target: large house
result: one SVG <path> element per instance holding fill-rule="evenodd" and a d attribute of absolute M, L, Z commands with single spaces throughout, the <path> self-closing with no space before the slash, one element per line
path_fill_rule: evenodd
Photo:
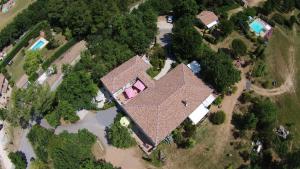
<path fill-rule="evenodd" d="M 148 60 L 139 56 L 135 56 L 129 60 L 113 70 L 101 79 L 104 86 L 110 93 L 133 122 L 138 129 L 139 137 L 143 137 L 143 144 L 146 143 L 154 147 L 158 145 L 163 140 L 187 118 L 189 118 L 195 125 L 206 116 L 209 111 L 207 107 L 215 100 L 212 89 L 205 85 L 203 81 L 196 76 L 186 65 L 181 64 L 176 67 L 166 75 L 160 79 L 156 81 L 149 77 L 146 72 L 151 66 Z"/>
<path fill-rule="evenodd" d="M 199 19 L 201 23 L 205 25 L 208 29 L 213 27 L 213 26 L 217 25 L 219 21 L 217 16 L 216 16 L 214 12 L 208 11 L 203 11 L 196 16 L 197 18 L 198 19 Z"/>

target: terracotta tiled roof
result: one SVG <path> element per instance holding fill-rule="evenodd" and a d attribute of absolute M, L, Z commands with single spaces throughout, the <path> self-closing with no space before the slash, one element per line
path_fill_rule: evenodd
<path fill-rule="evenodd" d="M 218 18 L 213 12 L 209 11 L 202 11 L 201 13 L 197 15 L 197 18 L 200 19 L 200 20 L 203 24 L 208 25 L 213 22 L 218 20 Z"/>
<path fill-rule="evenodd" d="M 155 83 L 155 87 L 146 90 L 123 106 L 123 107 L 131 118 L 135 121 L 149 138 L 157 145 L 187 118 L 187 117 L 214 91 L 204 84 L 203 81 L 196 77 L 186 65 L 181 64 Z M 183 102 L 187 102 L 186 106 Z"/>
<path fill-rule="evenodd" d="M 118 90 L 124 86 L 129 82 L 137 78 L 144 78 L 142 79 L 141 79 L 145 84 L 148 87 L 154 85 L 154 83 L 149 77 L 145 77 L 145 71 L 151 67 L 151 65 L 147 63 L 139 56 L 135 56 L 129 60 L 113 70 L 105 76 L 101 78 L 102 82 L 111 93 L 115 93 Z"/>

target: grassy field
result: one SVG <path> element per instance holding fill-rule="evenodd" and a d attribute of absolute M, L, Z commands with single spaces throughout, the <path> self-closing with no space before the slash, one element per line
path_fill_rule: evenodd
<path fill-rule="evenodd" d="M 12 8 L 6 13 L 1 13 L 0 11 L 0 30 L 2 29 L 13 20 L 16 15 L 24 9 L 26 9 L 31 3 L 35 1 L 36 0 L 17 0 L 16 5 Z"/>
<path fill-rule="evenodd" d="M 300 75 L 299 77 L 300 69 L 299 71 L 300 65 L 300 27 L 298 27 L 298 32 L 296 37 L 292 37 L 290 38 L 295 38 L 295 43 L 296 51 L 295 55 L 296 59 L 296 64 L 295 64 L 297 69 L 295 77 L 295 92 L 290 94 L 287 94 L 283 96 L 276 98 L 279 108 L 279 120 L 280 124 L 285 124 L 289 123 L 292 124 L 292 133 L 294 136 L 294 143 L 293 145 L 298 147 L 299 149 L 300 147 L 300 96 Z"/>
<path fill-rule="evenodd" d="M 23 74 L 25 74 L 24 70 L 23 69 L 23 65 L 25 61 L 25 59 L 23 53 L 25 52 L 22 52 L 23 49 L 14 57 L 13 62 L 12 64 L 7 66 L 7 69 L 9 73 L 10 74 L 13 81 L 16 82 L 21 78 Z"/>
<path fill-rule="evenodd" d="M 278 86 L 284 82 L 286 75 L 288 72 L 287 68 L 288 68 L 289 63 L 289 59 L 288 55 L 290 46 L 293 45 L 291 40 L 292 34 L 292 32 L 281 27 L 277 27 L 274 32 L 270 41 L 269 42 L 265 52 L 268 71 L 268 76 L 262 78 L 264 79 L 268 79 L 272 81 L 275 80 L 278 82 Z"/>
<path fill-rule="evenodd" d="M 238 151 L 234 150 L 234 147 L 228 144 L 222 154 L 218 154 L 219 159 L 216 159 L 216 151 L 215 147 L 218 141 L 217 141 L 215 136 L 217 132 L 223 126 L 218 126 L 212 125 L 207 119 L 198 127 L 197 132 L 196 141 L 198 142 L 194 148 L 190 149 L 179 149 L 174 145 L 165 145 L 165 152 L 167 155 L 167 163 L 165 168 L 180 169 L 184 168 L 193 169 L 223 169 L 227 166 L 231 164 L 237 169 L 243 162 L 238 153 Z M 234 137 L 231 137 L 230 141 L 234 141 Z"/>

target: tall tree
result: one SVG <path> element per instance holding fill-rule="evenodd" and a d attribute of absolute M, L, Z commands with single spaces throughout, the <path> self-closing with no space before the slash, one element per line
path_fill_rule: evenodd
<path fill-rule="evenodd" d="M 221 52 L 214 55 L 209 55 L 200 59 L 201 69 L 202 67 L 201 74 L 205 81 L 206 81 L 213 86 L 216 90 L 220 92 L 225 91 L 241 79 L 240 75 L 240 71 L 239 71 L 233 66 L 232 61 L 229 56 Z"/>
<path fill-rule="evenodd" d="M 34 85 L 30 85 L 27 89 L 14 89 L 12 95 L 10 104 L 8 108 L 7 120 L 13 124 L 16 125 L 20 124 L 24 127 L 28 124 L 29 120 L 34 120 L 38 118 L 42 117 L 50 110 L 51 110 L 54 98 L 54 93 L 51 92 L 49 86 Z"/>
<path fill-rule="evenodd" d="M 62 83 L 57 90 L 57 98 L 58 102 L 65 101 L 72 105 L 75 110 L 78 110 L 86 108 L 88 109 L 93 107 L 93 104 L 91 103 L 92 99 L 96 95 L 97 91 L 97 87 L 92 81 L 90 73 L 89 73 L 82 71 L 74 71 L 69 74 L 67 74 Z"/>
<path fill-rule="evenodd" d="M 179 18 L 183 16 L 195 16 L 197 13 L 199 8 L 198 5 L 195 0 L 179 0 L 181 1 L 177 1 L 174 5 L 173 10 L 176 18 Z"/>
<path fill-rule="evenodd" d="M 197 32 L 193 26 L 192 19 L 193 18 L 189 17 L 186 16 L 181 18 L 176 22 L 174 29 L 173 27 L 172 44 L 172 48 L 176 59 L 181 60 L 189 60 L 194 59 L 201 55 L 202 53 L 202 39 L 201 35 Z"/>

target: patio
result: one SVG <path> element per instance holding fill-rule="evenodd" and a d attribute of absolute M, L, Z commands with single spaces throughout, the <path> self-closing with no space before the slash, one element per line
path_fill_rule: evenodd
<path fill-rule="evenodd" d="M 119 95 L 115 96 L 115 99 L 122 105 L 126 104 L 128 101 L 134 98 L 139 94 L 148 88 L 146 86 L 140 79 L 136 79 L 136 80 L 123 90 Z"/>

